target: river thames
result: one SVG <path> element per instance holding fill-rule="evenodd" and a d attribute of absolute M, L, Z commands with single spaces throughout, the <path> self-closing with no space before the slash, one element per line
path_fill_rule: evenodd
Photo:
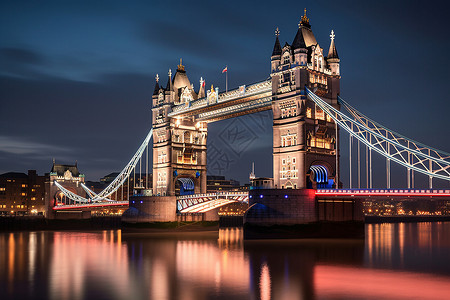
<path fill-rule="evenodd" d="M 386 299 L 447 299 L 450 294 L 450 222 L 425 223 L 366 224 L 366 240 L 281 240 L 243 241 L 241 228 L 229 228 L 211 232 L 168 234 L 129 233 L 118 230 L 84 232 L 64 231 L 48 231 L 0 233 L 0 291 L 2 299 L 181 299 Z"/>

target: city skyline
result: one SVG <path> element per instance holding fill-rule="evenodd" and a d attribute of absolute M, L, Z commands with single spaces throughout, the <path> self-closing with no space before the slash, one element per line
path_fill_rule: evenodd
<path fill-rule="evenodd" d="M 220 73 L 228 65 L 230 88 L 264 79 L 270 74 L 270 56 L 275 38 L 274 33 L 277 26 L 281 30 L 280 41 L 291 43 L 305 6 L 318 42 L 324 51 L 328 51 L 330 30 L 335 30 L 337 47 L 341 60 L 341 96 L 370 117 L 396 131 L 444 151 L 450 149 L 450 142 L 442 137 L 447 135 L 446 112 L 449 108 L 444 87 L 449 77 L 445 70 L 449 62 L 446 51 L 449 21 L 444 18 L 445 7 L 430 5 L 422 8 L 417 2 L 408 7 L 399 4 L 366 6 L 309 3 L 295 4 L 295 9 L 283 12 L 283 17 L 273 17 L 271 9 L 241 3 L 242 11 L 227 6 L 173 3 L 179 10 L 171 9 L 166 5 L 135 3 L 133 7 L 115 4 L 107 7 L 101 0 L 93 3 L 61 4 L 46 1 L 41 5 L 14 3 L 2 4 L 0 61 L 3 67 L 1 72 L 0 173 L 11 171 L 24 172 L 28 169 L 37 169 L 40 174 L 49 172 L 53 157 L 59 163 L 77 163 L 89 180 L 96 180 L 105 175 L 122 169 L 150 128 L 151 97 L 157 73 L 165 86 L 169 67 L 174 70 L 181 56 L 190 80 L 197 91 L 200 77 L 205 78 L 207 86 L 213 84 L 225 90 L 225 76 Z M 271 158 L 271 122 L 264 124 L 255 141 L 233 160 L 232 168 L 222 175 L 242 181 L 248 178 L 251 162 L 255 160 L 261 176 L 271 176 L 271 164 L 263 163 Z M 220 135 L 221 128 L 234 121 L 229 120 L 210 125 L 208 147 L 214 135 Z M 156 11 L 148 16 L 147 11 Z"/>

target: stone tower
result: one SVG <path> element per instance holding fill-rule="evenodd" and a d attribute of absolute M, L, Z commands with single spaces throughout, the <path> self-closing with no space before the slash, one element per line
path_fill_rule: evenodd
<path fill-rule="evenodd" d="M 204 97 L 205 93 L 203 79 L 200 80 L 200 87 L 197 94 L 187 76 L 185 68 L 180 61 L 173 79 L 171 69 L 168 74 L 169 78 L 165 88 L 159 86 L 159 76 L 156 77 L 156 83 L 152 99 L 153 157 L 153 195 L 169 196 L 199 193 L 206 193 L 206 174 L 207 124 L 203 122 L 198 122 L 193 118 L 169 118 L 168 114 L 178 107 L 188 107 L 193 100 Z"/>
<path fill-rule="evenodd" d="M 85 180 L 85 175 L 80 173 L 78 169 L 77 162 L 73 165 L 56 164 L 54 160 L 53 163 L 52 168 L 46 179 L 45 186 L 45 195 L 46 217 L 51 219 L 55 217 L 55 213 L 52 208 L 59 204 L 74 204 L 69 200 L 64 195 L 54 183 L 56 181 L 60 184 L 65 188 L 78 195 L 86 196 L 86 192 L 83 189 L 81 185 Z"/>
<path fill-rule="evenodd" d="M 330 47 L 327 58 L 324 56 L 323 49 L 319 46 L 313 33 L 306 12 L 301 19 L 296 36 L 291 44 L 286 43 L 281 47 L 278 28 L 276 32 L 276 38 L 271 60 L 273 127 L 273 167 L 275 188 L 306 188 L 329 187 L 335 186 L 339 179 L 339 135 L 334 122 L 318 107 L 306 97 L 305 87 L 307 87 L 330 104 L 339 109 L 337 98 L 340 91 L 340 80 L 339 59 L 334 40 L 334 34 L 332 30 Z"/>

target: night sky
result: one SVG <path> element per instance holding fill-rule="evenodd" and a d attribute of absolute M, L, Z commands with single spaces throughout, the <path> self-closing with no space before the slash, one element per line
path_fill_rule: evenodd
<path fill-rule="evenodd" d="M 341 96 L 366 115 L 398 132 L 439 149 L 450 151 L 448 117 L 450 109 L 449 83 L 450 57 L 450 9 L 444 2 L 422 1 L 223 1 L 219 2 L 173 1 L 2 1 L 0 5 L 0 173 L 36 169 L 40 175 L 50 171 L 53 157 L 57 163 L 73 163 L 77 160 L 80 171 L 90 180 L 96 180 L 111 172 L 120 171 L 132 156 L 151 127 L 151 97 L 157 72 L 165 86 L 169 67 L 175 70 L 181 56 L 190 80 L 197 91 L 201 75 L 205 80 L 208 88 L 211 84 L 225 90 L 225 76 L 220 72 L 227 64 L 230 88 L 266 79 L 270 71 L 270 57 L 275 39 L 274 30 L 279 26 L 281 43 L 292 43 L 305 7 L 316 38 L 324 52 L 328 52 L 330 30 L 335 30 L 337 48 L 341 61 Z M 270 112 L 211 124 L 209 128 L 208 147 L 215 148 L 225 160 L 217 161 L 217 157 L 207 157 L 215 166 L 208 166 L 212 174 L 222 174 L 247 183 L 252 160 L 256 165 L 256 175 L 272 177 L 272 137 Z M 243 126 L 252 133 L 249 142 L 231 150 L 220 137 L 224 129 L 231 126 Z M 347 144 L 343 142 L 342 153 L 343 175 L 348 170 Z"/>

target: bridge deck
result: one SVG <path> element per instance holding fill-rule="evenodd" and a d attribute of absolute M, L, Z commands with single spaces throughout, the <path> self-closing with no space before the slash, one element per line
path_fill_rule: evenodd
<path fill-rule="evenodd" d="M 320 189 L 316 191 L 316 196 L 346 197 L 356 197 L 360 196 L 365 197 L 425 197 L 450 197 L 450 190 L 446 189 Z"/>

